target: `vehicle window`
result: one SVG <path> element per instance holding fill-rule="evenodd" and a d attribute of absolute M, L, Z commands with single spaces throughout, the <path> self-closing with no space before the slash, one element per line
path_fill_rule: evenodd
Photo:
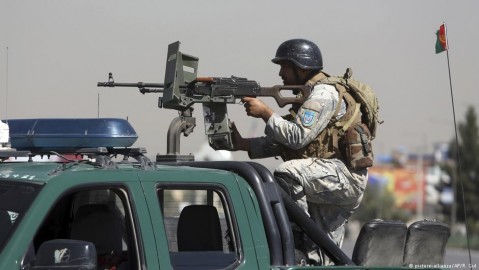
<path fill-rule="evenodd" d="M 209 188 L 163 188 L 158 191 L 165 226 L 167 233 L 171 261 L 174 268 L 189 267 L 201 268 L 205 269 L 210 268 L 224 268 L 238 261 L 239 255 L 238 251 L 237 234 L 234 228 L 232 220 L 232 211 L 227 203 L 227 197 L 225 192 L 219 187 Z"/>
<path fill-rule="evenodd" d="M 30 250 L 28 256 L 32 257 L 32 253 L 38 252 L 39 246 L 47 241 L 57 239 L 66 239 L 86 241 L 94 244 L 97 255 L 97 269 L 140 269 L 139 264 L 139 258 L 136 237 L 128 199 L 127 192 L 121 189 L 90 189 L 71 193 L 61 198 L 52 209 L 40 228 L 35 237 L 32 244 L 33 246 Z"/>
<path fill-rule="evenodd" d="M 0 248 L 0 252 L 6 244 L 9 237 L 12 234 L 23 215 L 28 209 L 38 193 L 42 186 L 38 184 L 14 181 L 0 180 Z"/>

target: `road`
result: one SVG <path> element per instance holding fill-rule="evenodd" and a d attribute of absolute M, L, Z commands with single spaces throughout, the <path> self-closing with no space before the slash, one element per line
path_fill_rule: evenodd
<path fill-rule="evenodd" d="M 445 264 L 452 266 L 449 268 L 456 269 L 477 269 L 477 268 L 479 264 L 479 251 L 477 250 L 471 250 L 471 259 L 472 263 L 470 268 L 469 265 L 469 252 L 465 249 L 450 248 L 446 250 Z"/>

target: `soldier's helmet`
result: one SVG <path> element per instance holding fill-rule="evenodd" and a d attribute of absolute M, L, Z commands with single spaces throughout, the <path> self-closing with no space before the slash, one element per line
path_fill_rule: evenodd
<path fill-rule="evenodd" d="M 314 70 L 322 70 L 323 64 L 321 52 L 318 46 L 314 43 L 308 40 L 302 39 L 292 39 L 284 42 L 279 46 L 276 52 L 275 58 L 272 59 L 272 62 L 278 64 L 282 61 L 286 60 L 290 61 L 298 67 L 303 69 Z"/>

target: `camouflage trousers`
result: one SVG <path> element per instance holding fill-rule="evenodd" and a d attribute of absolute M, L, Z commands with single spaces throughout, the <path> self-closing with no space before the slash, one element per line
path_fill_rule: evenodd
<path fill-rule="evenodd" d="M 345 229 L 345 223 L 360 203 L 367 183 L 367 170 L 355 171 L 350 171 L 342 161 L 338 159 L 327 159 L 310 158 L 304 159 L 291 160 L 283 163 L 275 170 L 275 175 L 281 187 L 287 191 L 296 202 L 328 235 L 340 248 L 344 239 Z M 308 245 L 306 240 L 302 250 L 309 254 L 309 258 L 315 260 L 322 265 L 328 265 L 332 263 L 325 254 L 315 246 Z"/>

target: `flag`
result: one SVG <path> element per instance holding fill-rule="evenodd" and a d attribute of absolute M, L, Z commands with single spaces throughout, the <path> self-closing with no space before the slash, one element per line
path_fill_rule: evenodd
<path fill-rule="evenodd" d="M 436 33 L 437 39 L 435 49 L 436 47 L 436 54 L 440 53 L 446 50 L 448 50 L 447 38 L 446 33 L 446 27 L 444 22 L 440 27 L 438 31 Z"/>

